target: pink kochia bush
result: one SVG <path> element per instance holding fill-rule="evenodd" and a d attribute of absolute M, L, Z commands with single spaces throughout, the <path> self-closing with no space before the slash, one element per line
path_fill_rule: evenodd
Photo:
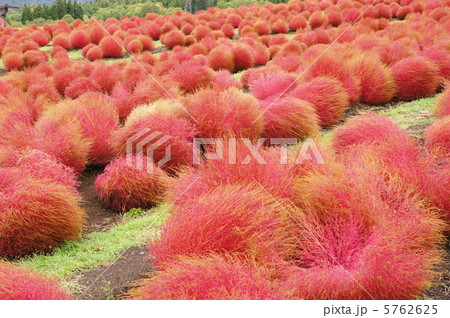
<path fill-rule="evenodd" d="M 47 252 L 60 245 L 65 241 L 78 239 L 84 220 L 85 214 L 80 205 L 80 196 L 74 192 L 72 188 L 49 179 L 39 178 L 29 176 L 27 171 L 19 168 L 0 168 L 0 256 L 9 257 L 16 257 L 36 252 Z"/>
<path fill-rule="evenodd" d="M 216 188 L 196 198 L 181 205 L 174 206 L 170 217 L 162 228 L 160 238 L 150 242 L 149 246 L 152 262 L 158 269 L 165 269 L 173 261 L 182 256 L 200 256 L 210 253 L 216 253 L 222 255 L 231 253 L 244 259 L 248 256 L 253 256 L 257 262 L 266 263 L 274 262 L 285 257 L 289 252 L 288 244 L 284 243 L 290 239 L 284 236 L 280 226 L 282 219 L 280 215 L 278 203 L 261 189 L 238 185 L 225 185 Z"/>
<path fill-rule="evenodd" d="M 246 264 L 231 256 L 208 255 L 191 258 L 184 258 L 171 264 L 166 270 L 157 272 L 150 278 L 139 282 L 140 287 L 133 289 L 130 295 L 132 299 L 151 300 L 231 300 L 284 299 L 282 294 L 271 280 L 269 270 L 251 263 Z"/>
<path fill-rule="evenodd" d="M 257 139 L 263 131 L 263 120 L 257 99 L 250 95 L 242 92 L 235 88 L 231 88 L 226 90 L 220 91 L 209 89 L 202 90 L 194 94 L 189 96 L 184 100 L 184 104 L 188 112 L 195 120 L 194 124 L 196 125 L 199 132 L 198 136 L 208 138 L 235 137 L 245 137 L 253 139 Z"/>
<path fill-rule="evenodd" d="M 290 96 L 310 102 L 314 107 L 319 119 L 320 127 L 329 127 L 337 123 L 342 117 L 345 111 L 349 106 L 349 98 L 341 82 L 335 79 L 326 77 L 317 77 L 312 80 L 299 86 L 290 93 Z"/>
<path fill-rule="evenodd" d="M 260 104 L 264 112 L 264 126 L 265 128 L 262 136 L 266 138 L 295 138 L 299 141 L 309 137 L 314 137 L 318 135 L 320 130 L 319 121 L 314 106 L 310 103 L 306 101 L 292 97 L 287 97 L 271 101 L 266 101 Z"/>
<path fill-rule="evenodd" d="M 192 166 L 193 162 L 193 145 L 192 141 L 196 133 L 194 128 L 188 121 L 170 114 L 158 114 L 148 115 L 133 121 L 114 132 L 111 141 L 117 154 L 122 155 L 126 154 L 127 146 L 127 141 L 132 144 L 132 149 L 135 150 L 137 144 L 145 138 L 150 137 L 153 133 L 155 138 L 143 146 L 142 152 L 147 155 L 148 148 L 159 141 L 164 143 L 156 148 L 153 153 L 153 159 L 156 164 L 166 157 L 166 149 L 170 146 L 170 160 L 160 167 L 164 170 L 170 173 L 175 173 L 184 166 Z"/>
<path fill-rule="evenodd" d="M 98 195 L 101 200 L 118 212 L 125 212 L 133 208 L 147 208 L 162 202 L 168 182 L 168 175 L 145 156 L 134 156 L 130 155 L 116 159 L 106 166 L 104 173 L 98 176 L 95 182 L 95 187 Z"/>
<path fill-rule="evenodd" d="M 406 58 L 396 63 L 392 67 L 392 72 L 398 89 L 396 97 L 405 100 L 410 100 L 430 96 L 434 94 L 440 82 L 439 69 L 435 63 L 424 57 L 417 56 L 417 57 Z"/>
<path fill-rule="evenodd" d="M 0 261 L 0 300 L 70 300 L 72 299 L 58 284 L 55 280 L 35 271 L 4 261 Z"/>
<path fill-rule="evenodd" d="M 450 159 L 450 116 L 445 116 L 445 117 L 438 119 L 431 124 L 425 131 L 424 135 L 425 139 L 425 146 L 430 150 L 437 153 L 440 153 L 441 156 L 448 156 Z"/>
<path fill-rule="evenodd" d="M 298 180 L 295 186 L 297 205 L 302 209 L 291 213 L 316 240 L 311 240 L 304 235 L 304 230 L 300 227 L 292 227 L 300 245 L 294 262 L 295 266 L 289 266 L 285 269 L 286 281 L 284 285 L 296 298 L 305 299 L 393 299 L 412 299 L 420 297 L 434 277 L 433 267 L 439 260 L 439 245 L 442 239 L 443 223 L 439 220 L 437 212 L 413 193 L 409 196 L 399 191 L 393 180 L 388 180 L 372 165 L 355 165 L 355 158 L 346 157 L 352 166 L 346 168 L 339 164 L 329 167 L 331 173 L 312 173 Z"/>
<path fill-rule="evenodd" d="M 434 108 L 434 112 L 436 116 L 436 117 L 441 118 L 450 115 L 450 85 L 447 85 L 447 86 L 444 90 L 438 97 L 436 100 L 436 103 Z"/>

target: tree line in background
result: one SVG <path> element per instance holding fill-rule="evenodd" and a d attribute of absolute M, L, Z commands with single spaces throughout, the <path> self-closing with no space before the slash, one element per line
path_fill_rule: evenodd
<path fill-rule="evenodd" d="M 23 24 L 37 23 L 38 24 L 47 21 L 54 21 L 63 19 L 70 23 L 74 19 L 82 19 L 90 16 L 86 13 L 92 14 L 97 19 L 105 20 L 110 17 L 118 19 L 124 16 L 132 16 L 145 17 L 146 13 L 153 12 L 159 14 L 172 14 L 179 10 L 189 9 L 193 13 L 213 7 L 227 8 L 229 7 L 236 8 L 242 5 L 256 3 L 262 5 L 267 2 L 279 3 L 289 1 L 287 0 L 274 0 L 270 1 L 262 0 L 157 0 L 95 0 L 88 3 L 83 3 L 83 8 L 74 0 L 57 0 L 51 5 L 46 5 L 48 4 L 33 6 L 24 5 L 20 17 L 20 22 Z"/>
<path fill-rule="evenodd" d="M 41 6 L 40 4 L 34 7 L 30 7 L 25 4 L 22 11 L 21 20 L 22 24 L 26 24 L 28 21 L 32 21 L 37 19 L 50 20 L 58 20 L 63 18 L 67 15 L 69 15 L 74 19 L 82 19 L 84 14 L 82 7 L 77 3 L 70 0 L 57 0 L 51 5 L 45 4 Z"/>

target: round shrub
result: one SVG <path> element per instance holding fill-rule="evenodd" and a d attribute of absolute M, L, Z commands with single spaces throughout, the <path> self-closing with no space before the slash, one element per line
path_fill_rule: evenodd
<path fill-rule="evenodd" d="M 253 139 L 257 139 L 260 135 L 263 129 L 263 121 L 257 99 L 250 95 L 242 92 L 235 88 L 231 88 L 223 91 L 218 91 L 210 89 L 202 90 L 195 94 L 189 96 L 185 99 L 184 103 L 189 113 L 195 120 L 195 124 L 199 132 L 197 136 L 208 138 L 233 137 L 245 137 Z"/>
<path fill-rule="evenodd" d="M 184 34 L 180 31 L 176 30 L 172 30 L 164 35 L 162 38 L 161 43 L 166 46 L 170 48 L 174 48 L 176 46 L 184 46 L 185 44 L 186 38 Z"/>
<path fill-rule="evenodd" d="M 424 133 L 425 141 L 425 145 L 429 150 L 439 154 L 443 156 L 450 154 L 450 116 L 447 116 L 436 120 L 426 129 Z"/>
<path fill-rule="evenodd" d="M 0 261 L 0 300 L 70 300 L 72 299 L 58 284 L 54 279 L 49 278 L 44 275 L 21 266 L 15 265 L 8 262 Z"/>
<path fill-rule="evenodd" d="M 70 35 L 70 39 L 71 47 L 76 49 L 80 49 L 84 47 L 90 43 L 90 40 L 88 34 L 83 30 L 73 30 Z"/>
<path fill-rule="evenodd" d="M 164 196 L 168 181 L 168 177 L 166 173 L 153 163 L 150 158 L 144 156 L 138 157 L 129 155 L 126 157 L 121 157 L 116 159 L 106 166 L 105 171 L 96 178 L 95 185 L 96 191 L 100 199 L 117 212 L 126 212 L 133 208 L 148 208 L 157 204 L 163 201 Z"/>
<path fill-rule="evenodd" d="M 252 82 L 253 83 L 249 86 L 251 94 L 260 100 L 271 100 L 279 98 L 285 96 L 291 92 L 297 86 L 295 77 L 289 74 L 285 73 L 272 73 L 261 77 Z"/>
<path fill-rule="evenodd" d="M 29 176 L 21 170 L 10 168 L 2 168 L 0 172 L 1 176 L 1 197 L 0 204 L 1 208 L 0 219 L 0 255 L 6 257 L 16 257 L 37 252 L 47 252 L 60 245 L 67 240 L 78 240 L 84 221 L 85 213 L 80 207 L 80 198 L 71 188 L 48 179 L 39 179 Z"/>
<path fill-rule="evenodd" d="M 241 44 L 238 44 L 234 46 L 233 45 L 232 52 L 234 56 L 234 72 L 238 72 L 243 70 L 248 69 L 253 67 L 255 62 L 255 58 L 249 46 Z"/>
<path fill-rule="evenodd" d="M 342 117 L 345 111 L 349 106 L 349 101 L 348 96 L 341 82 L 335 79 L 326 77 L 317 77 L 311 81 L 300 85 L 291 92 L 290 96 L 310 102 L 314 107 L 319 119 L 320 127 L 329 127 L 337 123 Z"/>
<path fill-rule="evenodd" d="M 433 95 L 435 92 L 440 82 L 438 67 L 433 62 L 423 57 L 418 56 L 414 57 L 406 58 L 394 64 L 392 67 L 393 76 L 398 89 L 397 93 L 397 97 L 403 100 L 412 100 Z"/>
<path fill-rule="evenodd" d="M 233 72 L 235 67 L 234 62 L 234 56 L 233 52 L 229 48 L 222 46 L 218 46 L 209 52 L 207 59 L 207 63 L 209 67 L 216 71 L 221 70 L 227 70 Z"/>
<path fill-rule="evenodd" d="M 262 137 L 270 139 L 271 138 L 295 138 L 300 141 L 306 138 L 318 136 L 320 130 L 319 121 L 314 106 L 310 103 L 306 101 L 291 97 L 278 99 L 272 102 L 270 101 L 263 102 L 261 106 L 264 112 L 264 130 Z"/>
<path fill-rule="evenodd" d="M 251 255 L 256 261 L 268 264 L 282 259 L 289 254 L 289 246 L 285 244 L 286 239 L 280 226 L 282 219 L 279 214 L 277 202 L 261 189 L 253 188 L 237 185 L 223 185 L 209 191 L 205 194 L 183 204 L 175 206 L 170 217 L 161 229 L 161 236 L 148 244 L 153 263 L 159 269 L 164 269 L 181 256 L 200 256 L 211 253 L 215 253 L 220 255 L 233 254 L 243 259 Z"/>
<path fill-rule="evenodd" d="M 107 36 L 106 36 L 99 42 L 99 46 L 101 49 L 103 53 L 103 57 L 106 57 L 119 58 L 123 56 L 123 49 L 121 45 L 121 40 L 115 37 Z"/>
<path fill-rule="evenodd" d="M 131 297 L 134 299 L 147 300 L 219 300 L 249 300 L 282 299 L 283 296 L 269 279 L 270 275 L 265 267 L 258 267 L 253 264 L 245 264 L 232 257 L 222 257 L 214 255 L 210 255 L 196 258 L 184 258 L 171 264 L 166 270 L 157 273 L 150 278 L 138 282 L 139 287 L 131 291 Z"/>
<path fill-rule="evenodd" d="M 142 152 L 146 154 L 150 147 L 156 142 L 163 140 L 162 138 L 169 139 L 154 150 L 153 155 L 154 162 L 159 162 L 166 157 L 166 149 L 170 148 L 170 161 L 164 164 L 161 168 L 170 173 L 176 173 L 184 166 L 192 166 L 193 162 L 193 146 L 192 141 L 196 132 L 189 122 L 170 114 L 155 113 L 133 121 L 116 131 L 113 136 L 112 142 L 117 154 L 122 155 L 126 155 L 127 146 L 127 142 L 133 142 L 132 148 L 134 149 L 139 142 L 153 134 L 156 136 L 152 142 L 146 143 L 143 147 Z"/>
<path fill-rule="evenodd" d="M 450 85 L 447 85 L 447 86 L 441 94 L 437 97 L 436 102 L 434 109 L 434 114 L 435 112 L 436 117 L 441 118 L 450 115 Z"/>

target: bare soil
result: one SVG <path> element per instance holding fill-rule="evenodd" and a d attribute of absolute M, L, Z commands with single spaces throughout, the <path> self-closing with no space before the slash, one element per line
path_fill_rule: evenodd
<path fill-rule="evenodd" d="M 117 222 L 121 220 L 121 216 L 105 206 L 99 201 L 95 188 L 95 181 L 97 176 L 103 172 L 103 167 L 88 167 L 79 178 L 81 183 L 78 188 L 78 190 L 81 195 L 83 200 L 82 207 L 86 212 L 88 217 L 86 226 L 83 233 L 83 236 L 91 232 L 103 232 L 107 231 Z"/>
<path fill-rule="evenodd" d="M 110 265 L 91 270 L 85 271 L 78 274 L 75 278 L 78 284 L 87 287 L 83 293 L 75 294 L 78 299 L 87 300 L 91 300 L 120 299 L 125 298 L 127 292 L 136 287 L 135 281 L 147 277 L 146 273 L 151 271 L 150 263 L 148 259 L 147 247 L 135 247 L 127 250 L 113 263 Z"/>

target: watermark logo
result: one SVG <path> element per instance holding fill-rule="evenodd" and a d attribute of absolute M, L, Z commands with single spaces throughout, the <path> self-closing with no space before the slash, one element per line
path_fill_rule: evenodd
<path fill-rule="evenodd" d="M 241 165 L 246 165 L 255 160 L 257 164 L 266 165 L 267 163 L 262 151 L 265 145 L 276 146 L 279 152 L 279 162 L 284 165 L 288 165 L 290 159 L 293 164 L 300 165 L 308 161 L 313 161 L 317 164 L 322 165 L 326 163 L 314 139 L 310 138 L 304 140 L 299 151 L 296 151 L 296 157 L 289 156 L 289 147 L 297 145 L 299 141 L 295 138 L 260 138 L 254 142 L 247 138 L 200 138 L 193 138 L 193 154 L 191 162 L 193 166 L 201 165 L 202 159 L 211 160 L 227 160 L 230 165 L 238 164 Z M 171 161 L 171 146 L 170 141 L 172 137 L 157 131 L 153 131 L 146 127 L 126 140 L 126 164 L 140 170 L 152 174 L 155 165 L 161 168 Z"/>
<path fill-rule="evenodd" d="M 152 174 L 154 169 L 154 163 L 160 168 L 171 160 L 171 146 L 168 142 L 172 137 L 157 131 L 153 131 L 148 128 L 145 128 L 127 139 L 126 144 L 126 162 L 128 166 L 132 166 L 141 171 L 147 170 L 145 172 Z M 165 149 L 163 158 L 156 158 L 161 156 L 155 156 L 155 150 L 156 150 L 164 145 Z M 133 160 L 133 156 L 135 157 L 135 161 Z M 145 168 L 144 165 L 144 159 L 145 161 Z"/>

